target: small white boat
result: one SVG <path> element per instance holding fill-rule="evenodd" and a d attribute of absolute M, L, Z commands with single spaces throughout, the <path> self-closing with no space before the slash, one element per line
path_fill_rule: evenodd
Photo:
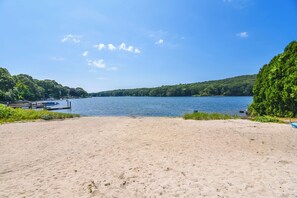
<path fill-rule="evenodd" d="M 46 101 L 41 103 L 45 106 L 54 106 L 60 104 L 57 102 L 50 101 Z"/>

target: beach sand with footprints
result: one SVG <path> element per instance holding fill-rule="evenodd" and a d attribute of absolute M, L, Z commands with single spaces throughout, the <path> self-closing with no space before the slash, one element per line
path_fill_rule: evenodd
<path fill-rule="evenodd" d="M 191 121 L 180 118 L 138 117 L 85 117 L 60 121 L 42 121 L 23 123 L 4 124 L 0 126 L 0 197 L 170 197 L 297 197 L 297 130 L 286 124 L 268 124 L 253 122 L 245 120 L 201 121 Z"/>

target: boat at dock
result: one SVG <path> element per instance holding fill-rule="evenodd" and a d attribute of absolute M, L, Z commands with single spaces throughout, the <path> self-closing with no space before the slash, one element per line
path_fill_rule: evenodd
<path fill-rule="evenodd" d="M 49 108 L 48 106 L 43 109 L 48 110 L 50 111 L 51 110 L 60 110 L 67 109 L 71 109 L 71 106 L 64 106 L 50 107 Z"/>
<path fill-rule="evenodd" d="M 32 109 L 37 109 L 54 110 L 71 109 L 71 101 L 66 100 L 67 104 L 66 106 L 59 106 L 60 103 L 59 102 L 51 101 L 39 101 L 35 102 L 25 101 L 20 101 L 12 103 L 8 103 L 7 106 L 14 108 Z"/>
<path fill-rule="evenodd" d="M 38 102 L 44 105 L 45 106 L 52 106 L 59 105 L 59 103 L 58 102 L 50 101 L 46 101 L 42 102 Z"/>

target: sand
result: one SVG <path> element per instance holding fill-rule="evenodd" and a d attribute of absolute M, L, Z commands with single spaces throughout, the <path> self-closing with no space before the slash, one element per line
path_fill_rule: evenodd
<path fill-rule="evenodd" d="M 242 120 L 212 121 L 187 121 L 180 118 L 154 118 L 146 117 L 142 118 L 122 117 L 86 117 L 60 121 L 41 121 L 0 125 L 0 197 L 170 197 L 297 197 L 297 130 L 285 124 L 266 124 Z"/>

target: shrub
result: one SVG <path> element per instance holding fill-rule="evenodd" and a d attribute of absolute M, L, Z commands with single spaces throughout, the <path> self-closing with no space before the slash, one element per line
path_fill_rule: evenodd
<path fill-rule="evenodd" d="M 275 117 L 267 116 L 259 116 L 257 117 L 251 118 L 252 121 L 261 122 L 267 122 L 280 123 L 284 123 L 284 122 L 280 120 Z"/>
<path fill-rule="evenodd" d="M 232 116 L 227 114 L 213 113 L 197 112 L 190 114 L 186 114 L 182 117 L 187 120 L 187 119 L 200 120 L 218 120 L 235 119 L 239 119 L 240 117 L 236 115 Z"/>
<path fill-rule="evenodd" d="M 19 108 L 20 109 L 14 109 L 10 107 L 5 106 L 0 104 L 0 123 L 12 122 L 17 121 L 24 121 L 41 119 L 45 120 L 60 119 L 71 118 L 75 117 L 79 117 L 79 115 L 75 114 L 60 113 L 54 112 L 50 112 L 46 110 L 35 110 L 29 109 L 27 110 Z"/>

